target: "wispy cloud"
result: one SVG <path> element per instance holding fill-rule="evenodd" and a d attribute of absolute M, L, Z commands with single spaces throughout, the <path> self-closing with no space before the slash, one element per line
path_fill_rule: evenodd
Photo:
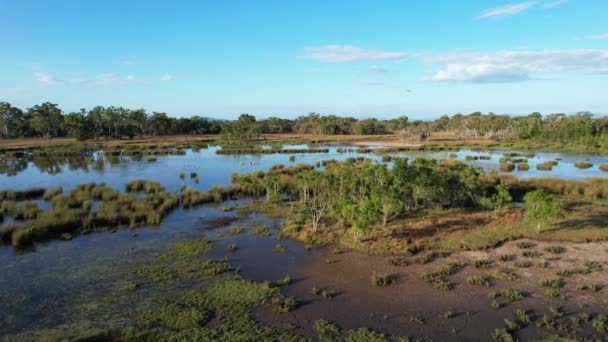
<path fill-rule="evenodd" d="M 552 50 L 530 51 L 504 51 L 492 53 L 463 52 L 429 55 L 425 57 L 425 62 L 432 65 L 440 65 L 439 71 L 428 79 L 438 82 L 473 82 L 482 83 L 519 82 L 534 79 L 552 79 L 557 74 L 562 73 L 597 74 L 608 68 L 608 51 L 579 49 L 580 50 Z"/>
<path fill-rule="evenodd" d="M 368 70 L 369 73 L 376 74 L 380 74 L 387 73 L 388 71 L 388 70 L 382 67 L 374 65 L 375 66 L 371 66 Z"/>
<path fill-rule="evenodd" d="M 38 72 L 34 74 L 35 79 L 41 84 L 47 86 L 72 85 L 106 85 L 119 84 L 142 83 L 140 79 L 133 75 L 122 76 L 112 73 L 108 73 L 100 74 L 95 76 L 87 77 L 79 75 L 66 78 L 59 78 L 49 73 L 43 72 Z"/>
<path fill-rule="evenodd" d="M 551 9 L 562 5 L 568 2 L 568 0 L 557 0 L 555 1 L 547 2 L 543 3 L 541 7 L 544 9 Z"/>
<path fill-rule="evenodd" d="M 135 65 L 136 63 L 135 61 L 131 60 L 124 60 L 120 61 L 120 64 L 125 65 Z"/>
<path fill-rule="evenodd" d="M 608 33 L 605 33 L 601 34 L 591 35 L 584 38 L 584 39 L 591 40 L 608 40 Z"/>
<path fill-rule="evenodd" d="M 173 76 L 171 75 L 172 74 L 166 73 L 162 75 L 161 76 L 159 79 L 161 81 L 169 81 L 173 79 Z"/>
<path fill-rule="evenodd" d="M 533 1 L 524 2 L 509 4 L 491 9 L 486 10 L 481 13 L 478 18 L 483 19 L 488 18 L 492 18 L 501 17 L 518 14 L 536 5 L 539 2 Z"/>
<path fill-rule="evenodd" d="M 341 63 L 359 61 L 390 60 L 401 61 L 412 57 L 412 54 L 408 52 L 374 50 L 363 49 L 359 47 L 347 45 L 323 45 L 325 46 L 311 47 L 304 48 L 304 55 L 300 57 L 302 58 L 325 62 Z"/>

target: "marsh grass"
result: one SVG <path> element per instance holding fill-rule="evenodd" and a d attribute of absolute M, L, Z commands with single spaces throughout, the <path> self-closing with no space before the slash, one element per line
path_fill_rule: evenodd
<path fill-rule="evenodd" d="M 516 280 L 518 277 L 515 273 L 503 270 L 496 270 L 490 274 L 492 278 L 497 280 L 512 281 Z"/>
<path fill-rule="evenodd" d="M 277 244 L 273 249 L 274 252 L 279 253 L 286 253 L 288 250 L 286 246 L 279 244 Z"/>
<path fill-rule="evenodd" d="M 516 243 L 516 246 L 520 249 L 529 249 L 535 247 L 536 247 L 537 244 L 533 242 L 527 241 L 520 241 Z"/>
<path fill-rule="evenodd" d="M 531 324 L 532 320 L 531 314 L 528 311 L 520 309 L 517 309 L 515 313 L 517 321 L 521 324 L 525 326 Z"/>
<path fill-rule="evenodd" d="M 252 234 L 259 236 L 270 236 L 271 234 L 270 229 L 266 226 L 259 224 L 255 225 L 254 225 L 251 231 L 252 231 Z"/>
<path fill-rule="evenodd" d="M 575 162 L 574 165 L 576 168 L 583 169 L 588 169 L 594 166 L 592 165 L 594 164 L 587 162 Z"/>
<path fill-rule="evenodd" d="M 565 252 L 566 252 L 566 248 L 562 246 L 557 245 L 553 245 L 545 249 L 545 251 L 546 251 L 553 254 L 561 254 Z"/>
<path fill-rule="evenodd" d="M 540 171 L 551 171 L 553 168 L 553 163 L 549 162 L 542 162 L 544 163 L 539 163 L 536 165 L 536 169 Z"/>
<path fill-rule="evenodd" d="M 518 257 L 514 254 L 502 254 L 498 256 L 498 260 L 502 262 L 508 262 L 513 261 Z"/>
<path fill-rule="evenodd" d="M 490 259 L 484 259 L 482 260 L 476 260 L 474 263 L 475 268 L 481 268 L 485 269 L 494 267 L 494 261 Z"/>
<path fill-rule="evenodd" d="M 556 278 L 558 279 L 543 279 L 540 281 L 540 285 L 544 287 L 550 288 L 557 289 L 561 288 L 564 284 L 563 280 L 560 278 Z"/>
<path fill-rule="evenodd" d="M 599 169 L 602 171 L 608 172 L 608 163 L 603 163 L 599 165 Z"/>
<path fill-rule="evenodd" d="M 313 324 L 313 329 L 317 335 L 323 339 L 327 339 L 329 341 L 336 339 L 339 333 L 339 330 L 337 326 L 331 322 L 323 319 L 318 319 Z"/>
<path fill-rule="evenodd" d="M 234 226 L 228 230 L 226 234 L 229 236 L 234 236 L 239 235 L 244 233 L 244 228 L 240 226 Z"/>
<path fill-rule="evenodd" d="M 291 279 L 290 275 L 286 275 L 285 277 L 275 282 L 277 286 L 286 286 L 291 285 L 292 281 L 292 277 Z"/>
<path fill-rule="evenodd" d="M 582 284 L 577 285 L 577 290 L 583 291 L 587 291 L 598 292 L 601 290 L 602 286 L 598 284 L 584 283 Z"/>
<path fill-rule="evenodd" d="M 443 258 L 449 256 L 450 254 L 449 252 L 445 252 L 431 251 L 422 256 L 418 257 L 414 259 L 414 262 L 418 264 L 426 264 L 432 262 L 437 259 L 439 258 Z"/>
<path fill-rule="evenodd" d="M 530 168 L 528 163 L 520 163 L 517 165 L 518 171 L 528 171 Z"/>
<path fill-rule="evenodd" d="M 604 334 L 608 333 L 608 318 L 607 316 L 602 314 L 598 314 L 591 322 L 591 324 L 593 328 L 596 332 L 600 334 Z"/>
<path fill-rule="evenodd" d="M 523 256 L 529 258 L 538 258 L 542 256 L 542 253 L 538 252 L 539 251 L 528 250 L 524 250 L 522 253 Z"/>
<path fill-rule="evenodd" d="M 527 260 L 523 260 L 519 261 L 519 260 L 513 263 L 514 266 L 520 268 L 529 268 L 531 265 L 532 267 L 532 262 L 531 262 Z"/>
<path fill-rule="evenodd" d="M 391 275 L 383 273 L 378 273 L 374 271 L 374 272 L 370 277 L 370 281 L 371 285 L 377 287 L 381 287 L 388 286 L 394 283 L 394 279 Z"/>
<path fill-rule="evenodd" d="M 492 285 L 490 281 L 487 277 L 484 277 L 476 275 L 472 275 L 468 277 L 467 278 L 467 283 L 471 285 L 481 286 L 486 287 L 488 288 L 492 286 Z"/>
<path fill-rule="evenodd" d="M 499 170 L 503 172 L 512 172 L 515 168 L 515 164 L 511 163 L 504 162 L 499 164 Z"/>

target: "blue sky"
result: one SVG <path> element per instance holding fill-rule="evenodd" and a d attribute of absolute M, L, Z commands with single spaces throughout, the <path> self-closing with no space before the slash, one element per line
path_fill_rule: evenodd
<path fill-rule="evenodd" d="M 99 105 L 112 105 L 166 112 L 173 116 L 201 115 L 220 118 L 233 118 L 246 111 L 261 117 L 271 116 L 292 117 L 314 111 L 324 114 L 385 118 L 406 114 L 413 118 L 433 118 L 445 114 L 477 111 L 515 114 L 590 111 L 601 114 L 608 113 L 608 20 L 608 0 L 543 0 L 518 2 L 478 0 L 458 1 L 202 1 L 154 2 L 150 1 L 0 0 L 0 100 L 25 108 L 44 101 L 58 103 L 66 112 Z"/>

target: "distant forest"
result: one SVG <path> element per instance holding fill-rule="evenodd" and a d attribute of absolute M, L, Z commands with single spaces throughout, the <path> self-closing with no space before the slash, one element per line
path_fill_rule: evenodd
<path fill-rule="evenodd" d="M 73 137 L 81 140 L 104 137 L 121 138 L 148 135 L 176 135 L 221 134 L 224 139 L 231 140 L 251 139 L 261 134 L 284 133 L 339 135 L 374 135 L 398 133 L 406 140 L 423 140 L 436 132 L 449 132 L 464 139 L 476 139 L 481 138 L 502 140 L 531 139 L 545 141 L 554 141 L 584 143 L 604 146 L 608 145 L 608 117 L 594 118 L 593 113 L 583 112 L 572 115 L 559 113 L 543 116 L 539 113 L 532 113 L 526 116 L 515 116 L 479 113 L 444 115 L 433 121 L 411 121 L 404 115 L 394 119 L 386 120 L 367 119 L 359 120 L 355 118 L 311 113 L 292 120 L 273 117 L 261 120 L 250 114 L 241 114 L 237 120 L 215 120 L 198 116 L 173 118 L 162 112 L 148 112 L 144 109 L 129 109 L 121 107 L 98 107 L 77 112 L 65 113 L 55 104 L 47 102 L 23 110 L 5 102 L 0 102 L 0 136 L 4 138 L 43 137 Z"/>

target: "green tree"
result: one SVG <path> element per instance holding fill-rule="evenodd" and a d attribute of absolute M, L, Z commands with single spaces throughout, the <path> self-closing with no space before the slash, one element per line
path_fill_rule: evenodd
<path fill-rule="evenodd" d="M 61 126 L 63 121 L 63 117 L 60 110 L 57 105 L 49 102 L 46 102 L 39 105 L 36 105 L 28 110 L 28 113 L 30 117 L 30 124 L 33 130 L 43 136 L 50 137 L 55 137 L 59 135 Z"/>
<path fill-rule="evenodd" d="M 79 140 L 83 140 L 91 138 L 93 135 L 93 128 L 89 120 L 85 114 L 85 110 L 83 108 L 80 113 L 71 113 L 67 114 L 64 118 L 64 127 L 66 131 L 69 136 L 77 138 Z"/>
<path fill-rule="evenodd" d="M 559 203 L 555 202 L 550 195 L 540 188 L 539 190 L 529 192 L 524 196 L 525 208 L 526 208 L 525 219 L 529 222 L 535 223 L 539 232 L 541 231 L 543 225 L 561 214 L 562 208 Z"/>
<path fill-rule="evenodd" d="M 13 107 L 10 103 L 6 102 L 0 102 L 0 136 L 6 138 L 15 137 L 19 136 L 19 130 L 23 125 L 22 121 L 23 119 L 23 112 L 19 108 Z"/>

